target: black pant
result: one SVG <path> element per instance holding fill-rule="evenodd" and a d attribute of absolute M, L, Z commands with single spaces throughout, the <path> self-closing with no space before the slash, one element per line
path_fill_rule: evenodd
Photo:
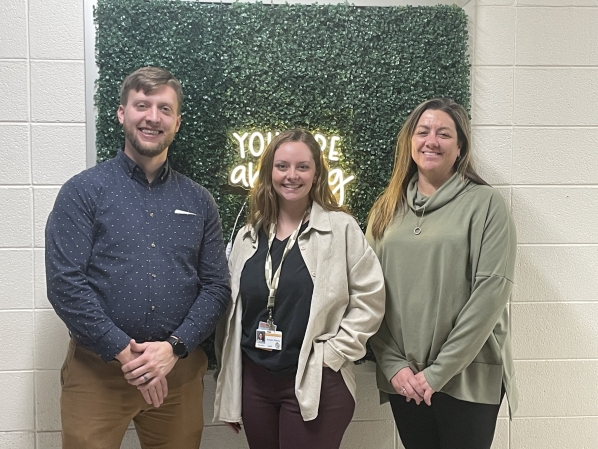
<path fill-rule="evenodd" d="M 277 376 L 252 361 L 243 354 L 243 385 L 242 418 L 249 447 L 253 449 L 335 449 L 339 448 L 345 431 L 352 418 L 355 405 L 354 400 L 344 381 L 340 372 L 335 372 L 329 368 L 323 368 L 320 401 L 317 418 L 311 421 L 303 421 L 295 393 L 295 376 Z"/>
<path fill-rule="evenodd" d="M 431 398 L 432 405 L 428 406 L 422 401 L 419 406 L 412 400 L 408 403 L 403 395 L 389 394 L 391 407 L 402 443 L 406 449 L 490 449 L 494 435 L 500 405 L 476 403 L 460 400 L 441 392 L 435 392 Z"/>

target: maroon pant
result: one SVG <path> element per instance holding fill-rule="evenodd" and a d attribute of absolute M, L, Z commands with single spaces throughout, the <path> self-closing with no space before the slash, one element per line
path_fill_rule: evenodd
<path fill-rule="evenodd" d="M 243 385 L 242 418 L 249 446 L 254 449 L 339 449 L 343 435 L 352 418 L 355 406 L 355 402 L 344 381 L 340 372 L 336 372 L 329 368 L 323 368 L 320 402 L 317 419 L 310 421 L 303 421 L 294 388 L 295 376 L 277 376 L 253 362 L 244 354 L 243 359 Z"/>

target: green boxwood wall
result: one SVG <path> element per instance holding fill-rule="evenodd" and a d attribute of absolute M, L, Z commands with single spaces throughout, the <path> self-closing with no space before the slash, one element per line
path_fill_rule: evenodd
<path fill-rule="evenodd" d="M 239 160 L 238 142 L 231 136 L 234 131 L 279 131 L 294 127 L 301 127 L 327 135 L 340 135 L 341 167 L 356 178 L 347 191 L 346 203 L 363 227 L 370 207 L 387 182 L 392 168 L 394 147 L 400 126 L 413 107 L 425 99 L 438 96 L 451 97 L 469 109 L 469 62 L 467 56 L 467 17 L 463 10 L 455 6 L 413 7 L 356 7 L 349 4 L 329 5 L 271 5 L 259 3 L 237 3 L 229 4 L 163 0 L 98 0 L 95 12 L 99 76 L 95 98 L 98 114 L 96 125 L 98 161 L 112 157 L 123 144 L 123 134 L 116 118 L 119 86 L 125 76 L 140 66 L 157 65 L 169 69 L 182 83 L 185 95 L 181 128 L 169 152 L 174 168 L 207 187 L 213 194 L 219 207 L 227 239 L 243 199 L 221 189 L 232 167 Z"/>

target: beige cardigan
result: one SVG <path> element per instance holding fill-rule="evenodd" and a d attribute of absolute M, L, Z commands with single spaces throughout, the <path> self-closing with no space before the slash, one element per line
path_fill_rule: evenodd
<path fill-rule="evenodd" d="M 295 388 L 303 419 L 307 421 L 315 419 L 318 414 L 323 362 L 335 371 L 340 370 L 348 389 L 355 399 L 356 385 L 352 369 L 354 361 L 365 356 L 367 339 L 378 330 L 384 313 L 385 299 L 384 279 L 377 257 L 368 244 L 356 221 L 348 214 L 341 212 L 329 212 L 314 202 L 308 226 L 298 239 L 298 244 L 308 270 L 313 278 L 314 286 L 309 319 L 299 357 Z M 219 368 L 214 407 L 214 421 L 241 422 L 242 383 L 241 319 L 242 311 L 239 288 L 241 273 L 246 261 L 258 250 L 257 231 L 249 226 L 244 226 L 237 234 L 229 262 L 231 272 L 232 294 L 225 316 L 218 326 L 215 344 Z"/>

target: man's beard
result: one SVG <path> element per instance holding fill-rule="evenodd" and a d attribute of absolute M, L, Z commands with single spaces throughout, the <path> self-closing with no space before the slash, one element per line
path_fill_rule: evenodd
<path fill-rule="evenodd" d="M 125 126 L 124 130 L 125 138 L 130 144 L 133 149 L 140 155 L 146 157 L 156 157 L 162 154 L 170 145 L 174 139 L 175 135 L 164 134 L 163 140 L 156 145 L 150 148 L 145 147 L 136 137 L 136 129 L 131 133 Z"/>

